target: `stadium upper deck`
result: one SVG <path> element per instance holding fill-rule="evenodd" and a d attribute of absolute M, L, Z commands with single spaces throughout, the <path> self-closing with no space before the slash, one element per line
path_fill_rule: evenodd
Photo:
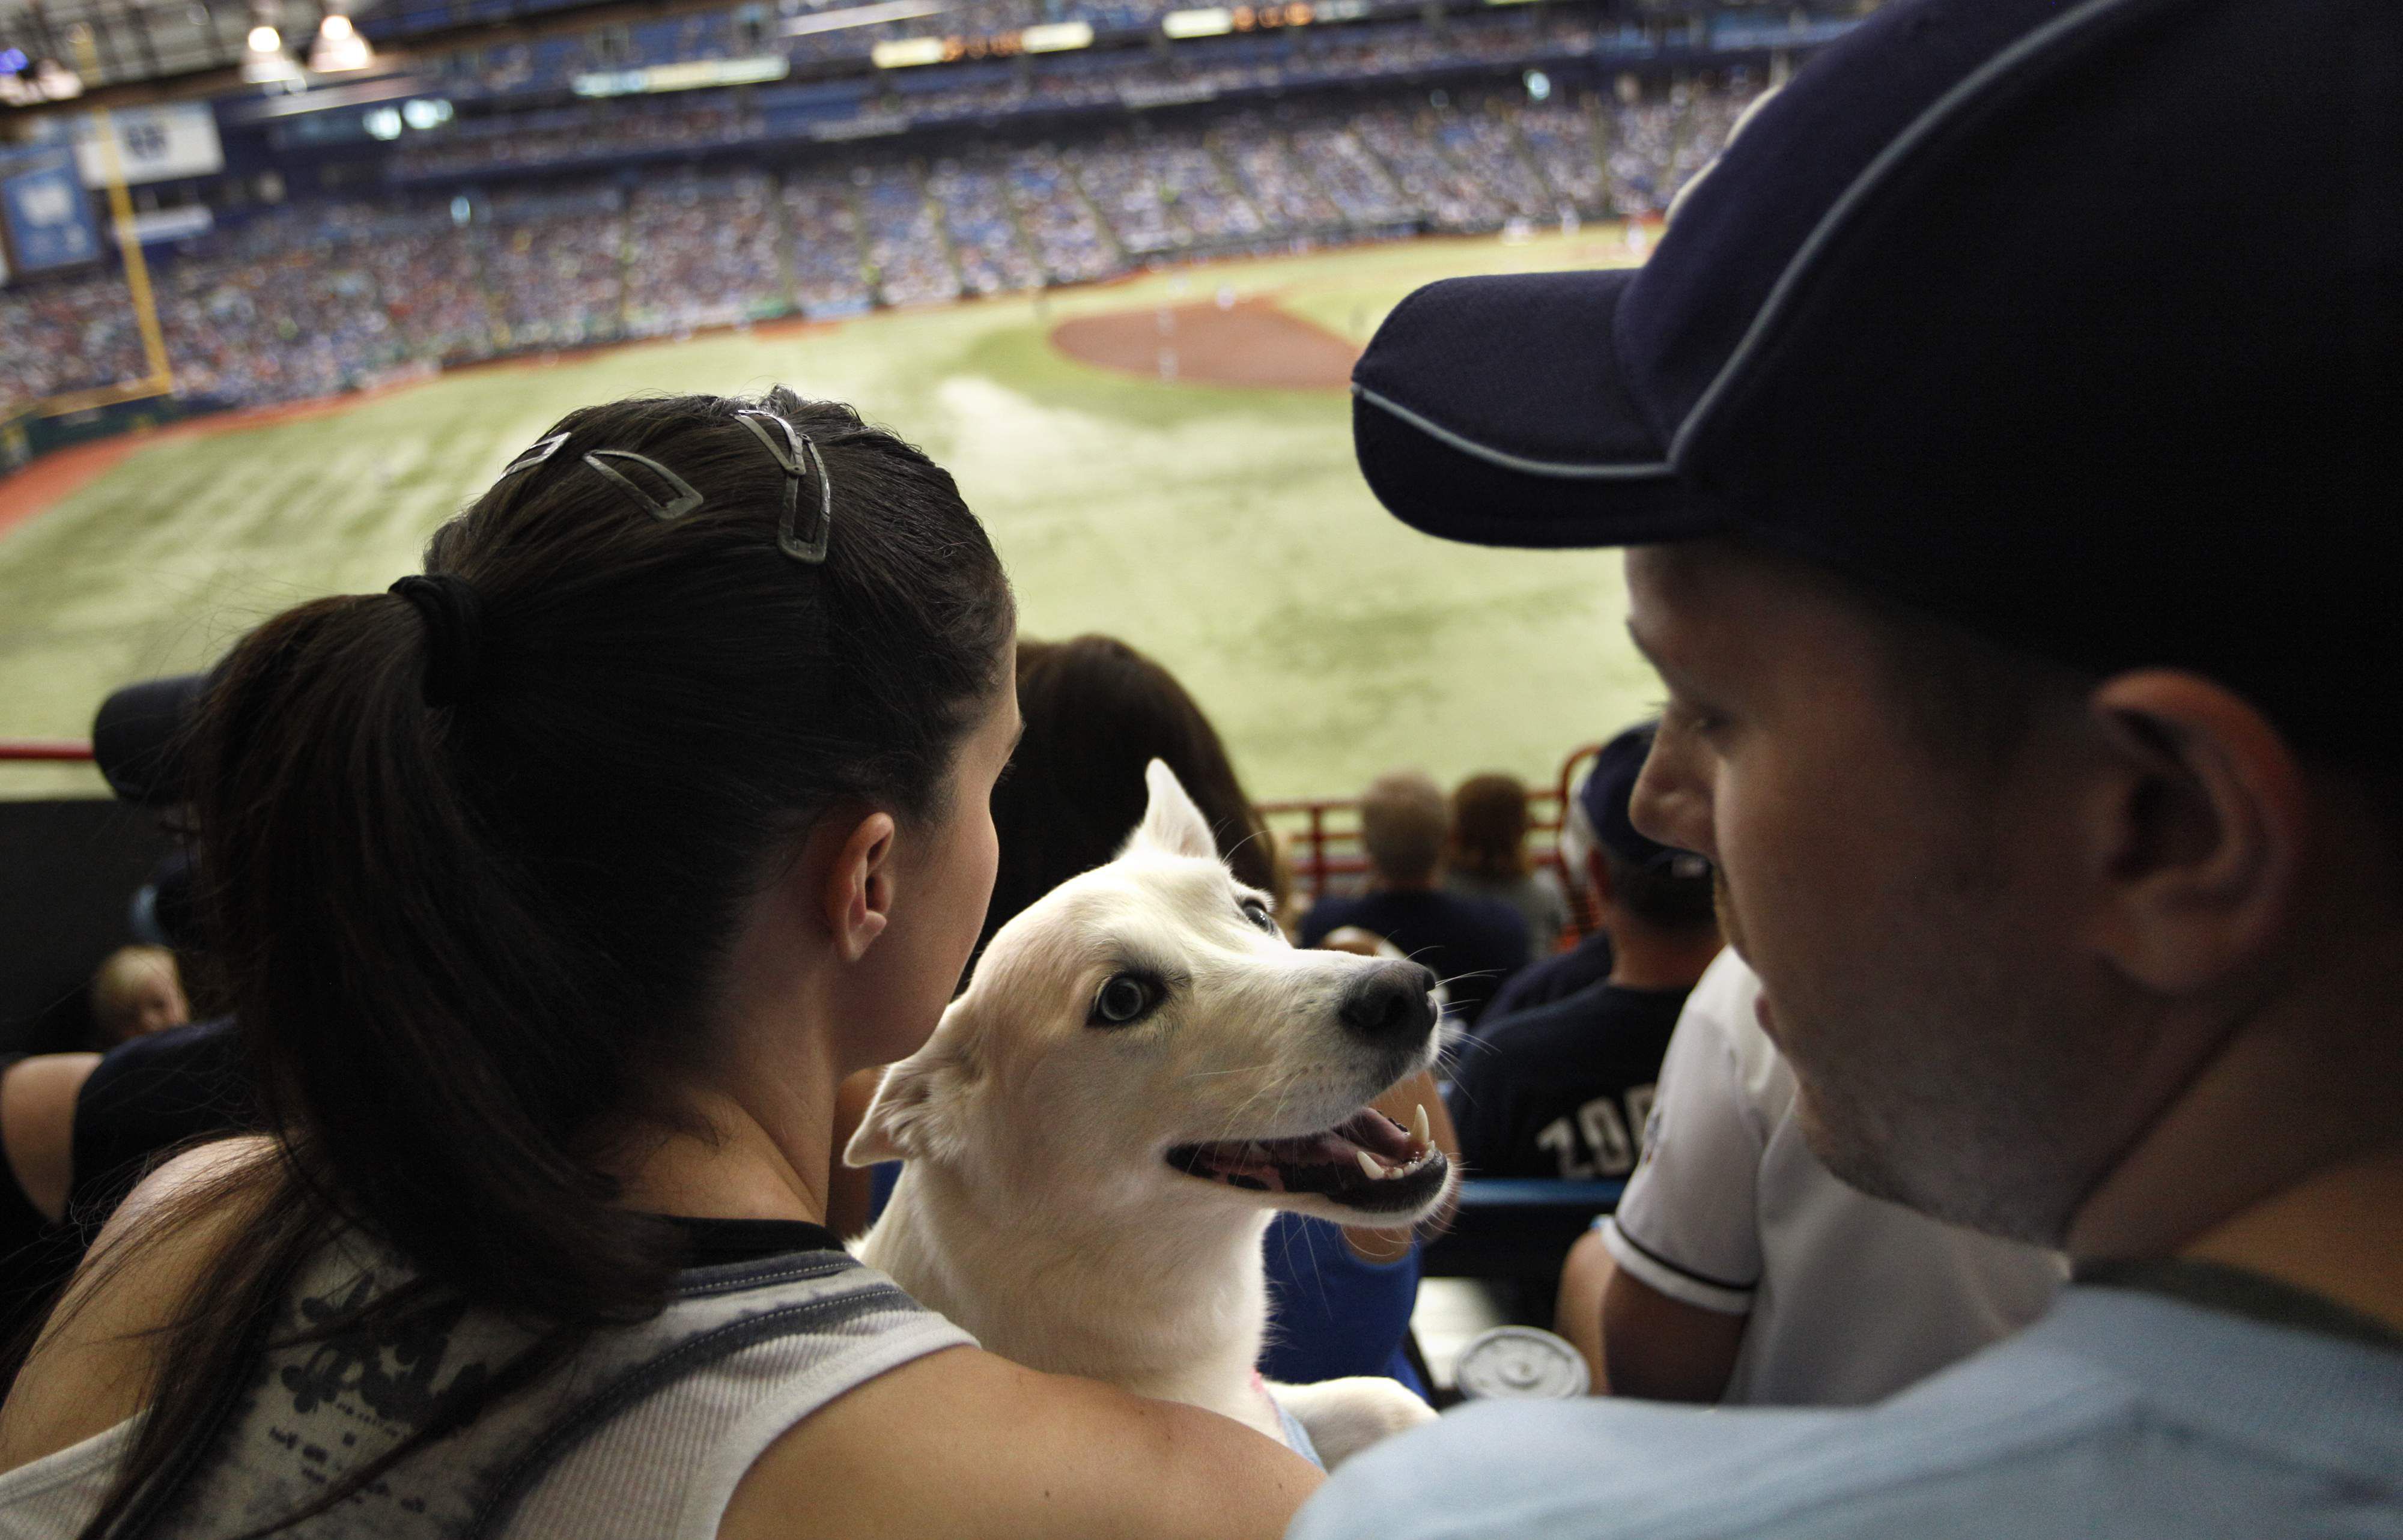
<path fill-rule="evenodd" d="M 1743 72 L 1646 95 L 1530 101 L 1524 89 L 1290 101 L 1272 109 L 1188 110 L 1169 123 L 1112 127 L 1074 139 L 939 144 L 584 179 L 510 183 L 449 198 L 412 193 L 292 203 L 193 243 L 158 268 L 156 289 L 178 395 L 196 404 L 248 405 L 330 395 L 415 362 L 451 363 L 799 313 L 817 317 L 1099 278 L 1176 257 L 1327 244 L 1413 232 L 1493 230 L 1508 221 L 1651 215 L 1715 149 L 1757 80 Z M 0 409 L 140 375 L 141 348 L 122 278 L 112 271 L 0 291 Z"/>

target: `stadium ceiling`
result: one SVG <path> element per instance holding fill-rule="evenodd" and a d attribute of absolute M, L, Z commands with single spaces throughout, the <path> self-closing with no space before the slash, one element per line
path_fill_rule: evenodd
<path fill-rule="evenodd" d="M 215 70 L 240 64 L 254 17 L 243 0 L 0 0 L 0 47 L 17 51 L 35 63 L 51 60 L 74 71 L 87 88 L 122 84 Z M 284 19 L 288 25 L 315 27 L 319 7 L 305 1 L 298 6 L 276 6 L 274 9 L 305 12 Z M 77 40 L 78 28 L 89 28 L 90 52 Z"/>

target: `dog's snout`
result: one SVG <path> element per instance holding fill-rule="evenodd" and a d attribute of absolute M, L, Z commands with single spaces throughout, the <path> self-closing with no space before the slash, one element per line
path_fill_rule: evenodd
<path fill-rule="evenodd" d="M 1338 1017 L 1345 1027 L 1367 1041 L 1382 1044 L 1413 1041 L 1424 1037 L 1434 1026 L 1437 1015 L 1429 993 L 1437 980 L 1431 970 L 1414 963 L 1392 962 L 1363 970 L 1349 985 L 1338 1007 Z"/>

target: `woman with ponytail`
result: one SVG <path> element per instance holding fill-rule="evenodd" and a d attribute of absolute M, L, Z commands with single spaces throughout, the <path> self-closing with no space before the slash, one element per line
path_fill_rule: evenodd
<path fill-rule="evenodd" d="M 1013 606 L 996 556 L 946 472 L 844 409 L 777 392 L 757 402 L 706 396 L 630 401 L 575 412 L 515 461 L 388 593 L 317 600 L 268 621 L 221 668 L 194 733 L 195 806 L 207 923 L 273 1136 L 202 1146 L 160 1168 L 115 1216 L 0 1410 L 0 1537 L 572 1536 L 576 1540 L 839 1535 L 1273 1536 L 1316 1473 L 1232 1422 L 998 1361 L 842 1254 L 823 1225 L 834 1092 L 846 1074 L 907 1054 L 929 1034 L 976 939 L 995 868 L 989 794 L 1014 743 Z"/>

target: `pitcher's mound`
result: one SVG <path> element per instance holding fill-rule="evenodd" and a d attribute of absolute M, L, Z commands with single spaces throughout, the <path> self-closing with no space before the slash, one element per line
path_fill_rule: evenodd
<path fill-rule="evenodd" d="M 1095 366 L 1150 378 L 1287 389 L 1343 389 L 1361 350 L 1344 339 L 1259 300 L 1243 300 L 1223 310 L 1213 302 L 1125 312 L 1064 321 L 1051 331 L 1051 343 L 1068 355 Z"/>

